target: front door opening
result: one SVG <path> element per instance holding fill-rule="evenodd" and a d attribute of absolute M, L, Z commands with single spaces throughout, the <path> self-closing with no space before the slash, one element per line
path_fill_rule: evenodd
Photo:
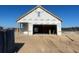
<path fill-rule="evenodd" d="M 33 25 L 33 34 L 57 34 L 57 26 L 55 25 Z"/>

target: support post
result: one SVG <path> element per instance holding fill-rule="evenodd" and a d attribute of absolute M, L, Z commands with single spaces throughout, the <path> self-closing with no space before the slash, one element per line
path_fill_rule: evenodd
<path fill-rule="evenodd" d="M 33 25 L 32 24 L 28 24 L 29 34 L 30 35 L 34 34 L 33 33 Z"/>
<path fill-rule="evenodd" d="M 57 35 L 61 35 L 61 24 L 59 24 L 61 23 L 57 24 Z"/>

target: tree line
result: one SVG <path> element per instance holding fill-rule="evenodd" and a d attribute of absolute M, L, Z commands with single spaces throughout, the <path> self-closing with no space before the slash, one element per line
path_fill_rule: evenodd
<path fill-rule="evenodd" d="M 79 27 L 65 27 L 67 28 L 62 28 L 62 31 L 79 31 Z"/>

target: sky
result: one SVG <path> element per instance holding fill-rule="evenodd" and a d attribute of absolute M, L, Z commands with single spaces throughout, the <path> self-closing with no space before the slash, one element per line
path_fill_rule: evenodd
<path fill-rule="evenodd" d="M 62 23 L 62 27 L 75 27 L 75 26 L 79 27 L 79 6 L 77 5 L 44 5 L 42 6 L 50 12 L 54 14 L 60 18 L 63 22 Z M 26 13 L 30 10 L 36 6 L 34 5 L 0 5 L 0 26 L 1 26 L 5 28 L 11 27 L 9 28 L 13 27 L 17 27 L 17 23 L 16 22 L 18 18 L 22 15 Z"/>

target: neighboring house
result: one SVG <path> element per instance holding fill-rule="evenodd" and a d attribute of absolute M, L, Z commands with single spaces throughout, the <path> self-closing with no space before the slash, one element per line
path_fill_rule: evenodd
<path fill-rule="evenodd" d="M 59 18 L 50 12 L 46 10 L 46 9 L 41 6 L 37 6 L 31 10 L 24 15 L 20 17 L 17 21 L 18 24 L 20 24 L 20 28 L 23 33 L 26 34 L 30 35 L 37 34 L 52 34 L 61 35 L 61 22 L 63 22 L 59 19 L 61 18 Z"/>

